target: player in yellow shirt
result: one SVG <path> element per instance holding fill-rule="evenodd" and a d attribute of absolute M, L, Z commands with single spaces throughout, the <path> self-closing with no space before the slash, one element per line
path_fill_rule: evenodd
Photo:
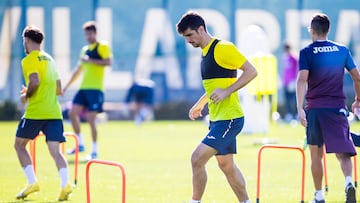
<path fill-rule="evenodd" d="M 112 53 L 110 47 L 107 43 L 98 41 L 96 37 L 97 31 L 96 25 L 94 21 L 88 21 L 83 26 L 83 28 L 88 44 L 82 48 L 80 55 L 80 60 L 76 69 L 64 89 L 64 93 L 72 83 L 83 73 L 83 78 L 81 84 L 80 89 L 76 94 L 73 100 L 73 104 L 69 114 L 74 131 L 79 140 L 79 151 L 84 151 L 84 144 L 80 129 L 80 122 L 79 115 L 85 108 L 87 111 L 87 121 L 91 127 L 92 143 L 92 152 L 88 157 L 91 159 L 97 158 L 98 153 L 97 140 L 98 134 L 95 121 L 97 114 L 103 111 L 102 107 L 104 100 L 104 75 L 106 66 L 110 66 L 112 61 Z M 68 152 L 69 154 L 73 154 L 75 150 L 73 149 Z"/>
<path fill-rule="evenodd" d="M 258 74 L 253 65 L 241 54 L 233 44 L 227 41 L 214 38 L 207 32 L 204 20 L 198 13 L 190 11 L 182 16 L 177 25 L 177 31 L 181 35 L 194 47 L 200 47 L 202 50 L 201 73 L 205 93 L 194 105 L 189 112 L 189 118 L 192 120 L 202 116 L 202 111 L 205 105 L 208 104 L 210 125 L 208 133 L 202 141 L 196 148 L 191 157 L 191 161 L 193 174 L 193 191 L 190 203 L 200 203 L 202 197 L 206 186 L 207 178 L 205 165 L 211 157 L 216 156 L 217 161 L 220 168 L 225 175 L 239 202 L 242 203 L 250 203 L 249 197 L 245 185 L 245 180 L 241 172 L 235 163 L 233 157 L 236 152 L 236 136 L 241 132 L 244 122 L 244 116 L 241 108 L 237 91 L 251 81 Z M 242 69 L 242 74 L 237 79 L 237 70 Z"/>
<path fill-rule="evenodd" d="M 58 201 L 67 200 L 69 195 L 72 191 L 72 187 L 69 183 L 67 162 L 65 158 L 60 152 L 59 144 L 65 141 L 63 130 L 62 115 L 60 105 L 57 96 L 62 94 L 60 79 L 53 58 L 48 54 L 40 49 L 41 44 L 43 40 L 44 35 L 40 29 L 34 26 L 27 26 L 23 32 L 23 44 L 27 55 L 22 61 L 22 66 L 23 74 L 26 84 L 21 91 L 20 99 L 23 105 L 27 103 L 25 112 L 19 123 L 16 134 L 15 144 L 15 148 L 21 165 L 27 178 L 28 184 L 16 197 L 18 199 L 24 199 L 31 193 L 39 191 L 40 188 L 35 175 L 31 158 L 26 148 L 27 143 L 38 135 L 41 131 L 45 134 L 49 152 L 55 161 L 60 177 L 62 189 Z"/>

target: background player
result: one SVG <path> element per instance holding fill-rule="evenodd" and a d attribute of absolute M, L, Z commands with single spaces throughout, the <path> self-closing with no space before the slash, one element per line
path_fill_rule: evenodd
<path fill-rule="evenodd" d="M 92 151 L 88 158 L 89 159 L 97 158 L 98 152 L 98 148 L 97 144 L 98 134 L 96 124 L 96 115 L 104 110 L 102 108 L 104 100 L 104 85 L 105 67 L 111 65 L 112 59 L 112 55 L 110 47 L 107 43 L 98 41 L 96 37 L 97 31 L 96 25 L 94 21 L 88 21 L 83 26 L 84 33 L 88 44 L 82 48 L 80 55 L 80 60 L 76 69 L 71 77 L 70 81 L 66 85 L 64 89 L 64 94 L 69 87 L 83 72 L 83 77 L 80 89 L 76 94 L 73 100 L 73 105 L 69 113 L 72 125 L 75 133 L 78 137 L 79 141 L 79 151 L 84 151 L 85 149 L 83 140 L 80 129 L 80 120 L 79 115 L 85 107 L 87 110 L 87 121 L 89 124 L 91 129 L 92 143 Z M 76 151 L 72 149 L 67 153 L 72 154 Z"/>
<path fill-rule="evenodd" d="M 153 118 L 154 96 L 154 87 L 155 85 L 153 81 L 149 79 L 135 79 L 132 85 L 129 89 L 126 96 L 125 101 L 129 106 L 131 110 L 136 124 L 141 124 L 143 121 L 148 120 L 152 120 Z"/>

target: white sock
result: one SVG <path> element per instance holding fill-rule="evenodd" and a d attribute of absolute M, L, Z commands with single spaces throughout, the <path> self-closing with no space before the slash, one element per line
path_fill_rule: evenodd
<path fill-rule="evenodd" d="M 192 199 L 188 202 L 191 203 L 201 203 L 201 201 L 199 200 L 194 200 Z"/>
<path fill-rule="evenodd" d="M 97 153 L 98 149 L 97 142 L 93 142 L 92 145 L 92 151 L 93 153 Z"/>
<path fill-rule="evenodd" d="M 69 181 L 68 172 L 68 168 L 60 168 L 59 173 L 60 178 L 61 182 L 61 188 L 63 188 L 67 185 Z"/>
<path fill-rule="evenodd" d="M 140 114 L 136 114 L 138 115 L 135 115 L 135 119 L 133 120 L 135 120 L 135 124 L 140 125 L 142 123 L 143 119 L 141 115 Z"/>
<path fill-rule="evenodd" d="M 79 133 L 78 135 L 77 133 L 78 142 L 79 146 L 84 146 L 84 143 L 83 138 L 81 133 Z"/>
<path fill-rule="evenodd" d="M 28 183 L 29 184 L 34 184 L 36 181 L 35 171 L 34 170 L 33 165 L 28 165 L 24 167 L 23 170 L 26 176 Z"/>
<path fill-rule="evenodd" d="M 249 200 L 247 200 L 245 201 L 239 203 L 251 203 L 251 201 Z"/>
<path fill-rule="evenodd" d="M 324 200 L 325 198 L 324 199 L 324 194 L 323 190 L 316 190 L 315 193 L 315 199 L 318 200 Z"/>
<path fill-rule="evenodd" d="M 149 120 L 150 114 L 151 113 L 149 109 L 144 107 L 142 107 L 139 112 L 140 115 L 143 120 Z"/>
<path fill-rule="evenodd" d="M 345 188 L 349 183 L 353 184 L 352 181 L 352 177 L 350 176 L 346 176 L 345 179 Z"/>

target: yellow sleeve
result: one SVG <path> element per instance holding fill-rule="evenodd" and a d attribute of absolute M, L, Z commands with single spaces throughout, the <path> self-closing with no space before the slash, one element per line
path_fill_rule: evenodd
<path fill-rule="evenodd" d="M 99 43 L 98 52 L 100 56 L 104 59 L 112 58 L 112 52 L 110 47 L 107 43 L 101 42 L 103 43 Z"/>
<path fill-rule="evenodd" d="M 215 46 L 214 53 L 214 57 L 216 62 L 221 66 L 225 68 L 233 70 L 238 69 L 245 63 L 247 59 L 245 57 L 237 48 L 233 43 L 226 41 L 222 40 Z"/>

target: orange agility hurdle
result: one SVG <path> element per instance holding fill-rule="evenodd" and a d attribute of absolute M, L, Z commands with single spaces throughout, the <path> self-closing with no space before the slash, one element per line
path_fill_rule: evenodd
<path fill-rule="evenodd" d="M 126 181 L 125 171 L 124 167 L 120 164 L 115 162 L 99 160 L 93 159 L 88 162 L 86 166 L 86 189 L 87 199 L 87 203 L 90 203 L 90 182 L 89 178 L 90 166 L 95 163 L 98 164 L 113 166 L 119 167 L 121 171 L 122 177 L 122 203 L 125 203 Z"/>
<path fill-rule="evenodd" d="M 78 146 L 78 140 L 77 136 L 73 133 L 69 132 L 64 132 L 64 135 L 68 137 L 72 137 L 74 139 L 75 145 L 75 150 L 74 175 L 74 185 L 78 184 L 77 183 L 78 171 L 78 155 L 79 151 Z M 40 131 L 39 135 L 34 138 L 34 140 L 31 140 L 30 143 L 30 154 L 32 158 L 33 162 L 34 171 L 36 172 L 36 141 L 40 136 L 44 136 L 45 135 L 41 132 Z M 61 149 L 63 154 L 64 154 L 65 148 L 65 143 L 61 143 Z"/>
<path fill-rule="evenodd" d="M 324 178 L 325 188 L 325 192 L 328 192 L 328 182 L 327 171 L 327 167 L 326 154 L 326 150 L 324 145 L 323 150 L 324 150 L 323 159 L 323 168 Z"/>
<path fill-rule="evenodd" d="M 260 193 L 260 187 L 261 161 L 261 155 L 263 150 L 267 148 L 278 149 L 295 150 L 300 152 L 302 156 L 302 173 L 301 192 L 301 203 L 304 203 L 304 197 L 305 173 L 305 154 L 303 149 L 299 147 L 292 146 L 274 145 L 264 145 L 259 149 L 258 156 L 257 177 L 257 188 L 256 199 L 256 203 L 260 203 L 260 197 L 259 199 Z"/>
<path fill-rule="evenodd" d="M 357 155 L 355 156 L 353 156 L 353 163 L 354 177 L 354 184 L 356 188 L 357 186 Z"/>

